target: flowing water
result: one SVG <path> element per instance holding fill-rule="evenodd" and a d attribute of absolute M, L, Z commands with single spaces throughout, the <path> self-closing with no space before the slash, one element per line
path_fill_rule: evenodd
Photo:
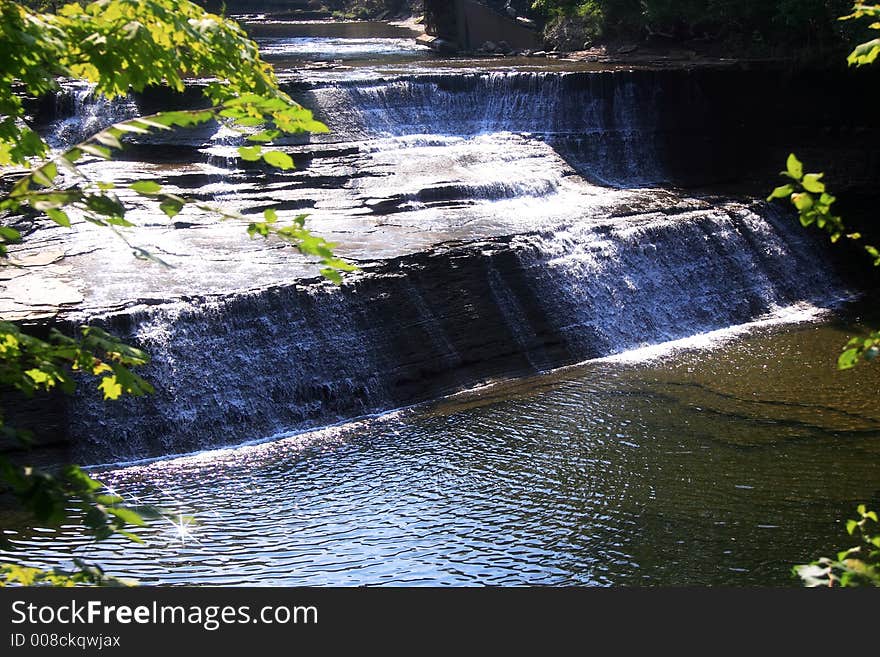
<path fill-rule="evenodd" d="M 848 540 L 839 520 L 852 514 L 857 501 L 878 503 L 880 417 L 872 396 L 878 377 L 869 367 L 845 374 L 834 372 L 832 355 L 844 336 L 843 327 L 809 322 L 788 329 L 766 328 L 701 349 L 688 349 L 645 362 L 645 353 L 630 353 L 628 361 L 594 362 L 556 373 L 471 391 L 436 403 L 254 445 L 117 468 L 97 468 L 100 478 L 133 501 L 160 505 L 173 516 L 144 530 L 144 547 L 117 540 L 89 544 L 71 527 L 21 538 L 33 564 L 66 561 L 72 554 L 100 562 L 111 572 L 133 576 L 146 583 L 295 585 L 544 584 L 637 585 L 793 585 L 789 567 L 846 546 Z"/>
<path fill-rule="evenodd" d="M 439 62 L 394 28 L 265 22 L 253 30 L 292 91 L 329 123 L 332 132 L 305 147 L 326 150 L 284 177 L 241 168 L 228 158 L 236 139 L 223 132 L 174 143 L 199 154 L 185 164 L 157 164 L 170 182 L 240 208 L 278 204 L 309 210 L 311 227 L 340 243 L 340 253 L 361 262 L 368 274 L 339 290 L 293 284 L 304 272 L 272 252 L 202 251 L 216 228 L 144 228 L 176 271 L 123 277 L 104 259 L 88 299 L 96 309 L 164 293 L 180 298 L 107 317 L 108 323 L 151 351 L 157 395 L 108 407 L 83 392 L 68 414 L 79 455 L 94 466 L 102 481 L 133 501 L 159 505 L 172 515 L 145 528 L 146 546 L 84 542 L 72 527 L 13 535 L 31 564 L 51 564 L 75 554 L 147 583 L 322 585 L 398 584 L 791 585 L 790 566 L 845 546 L 840 522 L 860 503 L 880 504 L 875 368 L 837 373 L 833 357 L 853 327 L 831 311 L 850 295 L 815 242 L 785 214 L 753 199 L 675 190 L 665 103 L 679 93 L 696 112 L 706 100 L 689 83 L 671 87 L 652 73 L 533 70 L 534 63 Z M 80 106 L 51 126 L 59 143 L 96 112 Z M 100 171 L 125 183 L 151 165 L 128 161 Z M 186 296 L 196 280 L 209 298 Z"/>

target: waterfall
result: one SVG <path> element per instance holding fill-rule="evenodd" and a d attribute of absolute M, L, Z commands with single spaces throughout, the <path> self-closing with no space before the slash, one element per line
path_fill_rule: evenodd
<path fill-rule="evenodd" d="M 130 96 L 117 97 L 111 100 L 95 93 L 95 86 L 78 83 L 63 86 L 55 98 L 55 113 L 58 118 L 49 126 L 46 135 L 47 142 L 52 148 L 59 149 L 67 148 L 108 127 L 114 123 L 136 117 L 139 113 L 134 99 Z"/>
<path fill-rule="evenodd" d="M 538 372 L 655 343 L 682 338 L 762 318 L 795 303 L 832 304 L 843 289 L 809 235 L 765 205 L 751 207 L 732 203 L 670 217 L 661 213 L 560 227 L 556 230 L 417 254 L 375 266 L 337 289 L 321 284 L 279 287 L 213 301 L 195 301 L 107 317 L 105 323 L 152 354 L 154 361 L 143 373 L 158 386 L 154 396 L 105 404 L 92 392 L 81 391 L 71 407 L 72 433 L 83 461 L 104 461 L 165 454 L 226 445 L 399 407 L 501 376 Z"/>
<path fill-rule="evenodd" d="M 523 241 L 522 264 L 528 269 L 542 310 L 579 359 L 603 356 L 642 346 L 677 339 L 751 321 L 804 301 L 823 306 L 831 305 L 840 297 L 842 285 L 829 262 L 816 253 L 813 237 L 800 229 L 790 217 L 769 206 L 746 207 L 734 204 L 670 216 L 660 213 L 650 214 L 598 228 L 575 224 Z"/>
<path fill-rule="evenodd" d="M 649 75 L 626 73 L 615 74 L 486 72 L 480 73 L 421 75 L 374 81 L 351 81 L 309 90 L 303 101 L 321 112 L 334 134 L 352 138 L 417 135 L 475 136 L 501 132 L 525 133 L 538 136 L 553 146 L 585 177 L 601 183 L 622 184 L 661 182 L 667 179 L 657 139 L 663 128 L 657 108 L 662 101 L 663 88 Z"/>
<path fill-rule="evenodd" d="M 290 90 L 334 131 L 291 146 L 304 166 L 284 174 L 241 165 L 233 172 L 225 157 L 237 137 L 216 132 L 188 145 L 197 160 L 212 153 L 214 178 L 194 177 L 199 192 L 252 212 L 274 204 L 314 209 L 313 226 L 331 226 L 339 240 L 359 255 L 363 270 L 338 287 L 303 277 L 303 261 L 265 255 L 260 244 L 241 250 L 230 232 L 218 246 L 205 232 L 165 231 L 155 237 L 182 266 L 161 276 L 188 297 L 146 307 L 135 306 L 138 298 L 156 298 L 148 279 L 100 275 L 87 270 L 92 316 L 77 319 L 101 323 L 151 353 L 154 361 L 142 373 L 157 386 L 153 396 L 107 404 L 85 387 L 68 403 L 69 435 L 82 462 L 116 461 L 230 445 L 397 408 L 502 377 L 528 374 L 750 322 L 802 303 L 829 306 L 846 294 L 820 247 L 794 220 L 765 203 L 696 196 L 650 188 L 649 183 L 676 179 L 682 171 L 673 152 L 701 182 L 711 177 L 723 126 L 706 126 L 706 97 L 688 76 L 656 73 L 552 73 L 486 72 L 303 83 Z M 129 111 L 129 105 L 106 106 L 79 95 L 78 120 Z M 218 174 L 232 173 L 231 188 Z"/>

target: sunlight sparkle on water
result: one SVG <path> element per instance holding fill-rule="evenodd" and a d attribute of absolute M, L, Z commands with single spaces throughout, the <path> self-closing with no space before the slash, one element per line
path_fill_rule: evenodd
<path fill-rule="evenodd" d="M 191 528 L 195 525 L 193 518 L 184 516 L 185 515 L 179 513 L 176 521 L 166 518 L 174 528 L 174 538 L 180 541 L 181 545 L 186 545 L 188 540 L 199 544 L 199 542 Z"/>

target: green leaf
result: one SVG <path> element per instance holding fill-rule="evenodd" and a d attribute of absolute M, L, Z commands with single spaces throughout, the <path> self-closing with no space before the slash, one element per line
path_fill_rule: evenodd
<path fill-rule="evenodd" d="M 320 271 L 321 275 L 336 284 L 341 284 L 342 280 L 342 276 L 337 270 L 329 268 L 322 268 Z"/>
<path fill-rule="evenodd" d="M 82 156 L 82 151 L 78 148 L 72 148 L 63 154 L 62 158 L 71 164 L 77 161 Z"/>
<path fill-rule="evenodd" d="M 111 159 L 111 151 L 105 147 L 92 144 L 79 144 L 78 149 L 82 151 L 103 159 Z"/>
<path fill-rule="evenodd" d="M 143 134 L 149 134 L 150 131 L 136 124 L 143 121 L 138 121 L 136 122 L 125 122 L 114 124 L 112 128 L 126 133 Z"/>
<path fill-rule="evenodd" d="M 134 227 L 134 224 L 119 216 L 114 215 L 107 217 L 106 222 L 108 225 L 124 227 Z"/>
<path fill-rule="evenodd" d="M 183 204 L 180 200 L 172 198 L 165 198 L 160 204 L 160 209 L 170 218 L 174 218 L 181 211 Z"/>
<path fill-rule="evenodd" d="M 292 158 L 287 154 L 280 151 L 268 151 L 263 154 L 264 161 L 271 166 L 284 170 L 288 170 L 294 168 L 294 164 Z"/>
<path fill-rule="evenodd" d="M 33 180 L 38 184 L 47 187 L 51 186 L 57 174 L 57 168 L 55 164 L 51 162 L 35 170 L 32 175 Z"/>
<path fill-rule="evenodd" d="M 786 164 L 788 174 L 795 179 L 800 181 L 803 176 L 803 165 L 793 153 L 788 156 Z"/>
<path fill-rule="evenodd" d="M 252 238 L 258 235 L 265 237 L 269 235 L 269 227 L 267 223 L 261 222 L 256 222 L 250 224 L 247 229 L 248 235 Z"/>
<path fill-rule="evenodd" d="M 808 193 L 802 192 L 793 195 L 791 199 L 797 209 L 802 212 L 809 209 L 813 206 L 814 202 L 812 196 Z"/>
<path fill-rule="evenodd" d="M 851 52 L 847 59 L 849 64 L 859 66 L 870 64 L 874 62 L 880 54 L 880 39 L 873 39 L 873 40 L 860 44 Z"/>
<path fill-rule="evenodd" d="M 4 226 L 0 226 L 0 238 L 7 242 L 13 242 L 18 241 L 21 237 L 20 232 L 14 229 Z"/>
<path fill-rule="evenodd" d="M 278 219 L 277 212 L 273 209 L 269 208 L 269 209 L 264 210 L 264 217 L 267 223 L 275 223 Z"/>
<path fill-rule="evenodd" d="M 243 146 L 238 148 L 238 152 L 241 158 L 247 161 L 255 161 L 259 160 L 262 154 L 262 146 L 253 146 L 249 147 Z"/>
<path fill-rule="evenodd" d="M 106 512 L 115 516 L 124 522 L 124 523 L 139 526 L 144 526 L 146 523 L 140 515 L 134 511 L 125 507 L 108 507 Z"/>
<path fill-rule="evenodd" d="M 103 378 L 98 388 L 103 391 L 105 400 L 116 400 L 122 395 L 122 386 L 117 381 L 115 376 L 108 376 Z"/>
<path fill-rule="evenodd" d="M 86 204 L 89 209 L 101 215 L 115 217 L 123 217 L 125 213 L 125 207 L 117 200 L 105 195 L 91 195 L 86 198 Z"/>
<path fill-rule="evenodd" d="M 852 348 L 844 351 L 838 359 L 838 369 L 844 370 L 854 367 L 858 362 L 860 351 L 858 348 Z"/>
<path fill-rule="evenodd" d="M 248 136 L 247 139 L 248 141 L 257 142 L 267 142 L 271 141 L 281 135 L 281 131 L 277 130 L 265 130 L 260 132 L 253 135 Z"/>
<path fill-rule="evenodd" d="M 77 202 L 82 199 L 82 193 L 78 190 L 74 189 L 73 190 L 46 192 L 39 192 L 33 193 L 25 197 L 34 209 L 41 211 L 45 211 L 51 208 L 57 208 Z"/>
<path fill-rule="evenodd" d="M 153 195 L 161 192 L 161 186 L 157 183 L 153 181 L 139 181 L 129 185 L 129 187 L 140 194 L 149 195 Z"/>
<path fill-rule="evenodd" d="M 118 138 L 110 131 L 103 131 L 96 134 L 93 138 L 102 144 L 117 149 L 122 149 L 122 145 Z"/>
<path fill-rule="evenodd" d="M 820 194 L 824 192 L 826 188 L 824 183 L 820 182 L 820 178 L 825 174 L 819 173 L 817 174 L 807 174 L 803 177 L 802 184 L 805 190 L 812 193 Z"/>
<path fill-rule="evenodd" d="M 794 188 L 791 184 L 787 184 L 775 188 L 767 199 L 769 201 L 779 198 L 787 198 L 794 192 Z"/>
<path fill-rule="evenodd" d="M 123 530 L 117 529 L 117 533 L 123 536 L 136 543 L 143 544 L 144 542 L 142 538 L 136 534 Z"/>
<path fill-rule="evenodd" d="M 115 495 L 99 495 L 94 498 L 96 503 L 104 505 L 116 505 L 121 503 L 125 500 L 121 496 Z"/>
<path fill-rule="evenodd" d="M 235 124 L 239 126 L 246 127 L 253 127 L 262 126 L 265 122 L 265 120 L 259 117 L 248 116 L 243 118 L 237 119 L 235 120 Z"/>

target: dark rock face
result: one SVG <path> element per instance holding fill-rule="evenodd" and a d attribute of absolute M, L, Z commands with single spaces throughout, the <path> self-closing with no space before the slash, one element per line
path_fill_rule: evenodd
<path fill-rule="evenodd" d="M 463 50 L 475 51 L 485 42 L 490 40 L 507 45 L 501 52 L 508 52 L 512 50 L 537 49 L 541 43 L 541 36 L 533 24 L 526 24 L 516 20 L 517 12 L 509 3 L 498 5 L 492 3 L 488 5 L 470 0 L 453 0 L 447 1 L 425 0 L 426 33 L 457 43 Z"/>

